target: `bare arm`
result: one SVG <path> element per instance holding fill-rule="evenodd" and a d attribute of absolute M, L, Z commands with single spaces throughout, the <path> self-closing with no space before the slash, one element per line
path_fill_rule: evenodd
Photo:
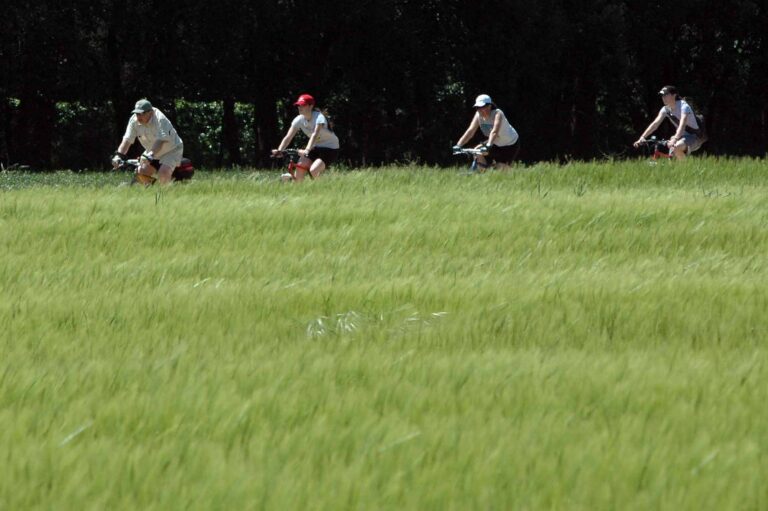
<path fill-rule="evenodd" d="M 685 131 L 685 128 L 687 125 L 688 118 L 690 114 L 686 113 L 682 113 L 680 121 L 676 131 L 672 138 L 671 142 L 675 142 L 683 138 L 683 135 Z"/>
<path fill-rule="evenodd" d="M 153 144 L 151 148 L 151 153 L 155 154 L 160 151 L 160 149 L 169 141 L 157 139 Z"/>
<path fill-rule="evenodd" d="M 489 136 L 487 146 L 491 146 L 498 135 L 501 127 L 502 120 L 502 116 L 501 112 L 497 112 L 495 116 L 494 123 L 492 130 Z"/>
<path fill-rule="evenodd" d="M 118 147 L 116 152 L 112 160 L 112 167 L 116 169 L 120 166 L 127 152 L 131 148 L 132 142 L 128 139 L 123 139 Z"/>
<path fill-rule="evenodd" d="M 298 127 L 291 126 L 283 139 L 277 149 L 272 152 L 280 152 L 284 150 L 291 142 L 298 130 Z"/>
<path fill-rule="evenodd" d="M 167 118 L 159 118 L 155 117 L 153 112 L 152 117 L 152 122 L 157 124 L 158 130 L 157 137 L 145 154 L 150 153 L 147 157 L 154 159 L 154 155 L 162 151 L 164 147 L 172 145 L 171 139 L 174 131 L 173 126 Z"/>
<path fill-rule="evenodd" d="M 479 127 L 479 122 L 477 118 L 477 114 L 475 114 L 468 128 L 459 140 L 456 145 L 458 146 L 462 146 L 468 142 L 474 135 Z"/>
<path fill-rule="evenodd" d="M 654 120 L 646 129 L 639 138 L 634 144 L 637 147 L 641 143 L 645 141 L 646 137 L 655 132 L 664 120 L 665 116 L 661 110 Z"/>
<path fill-rule="evenodd" d="M 320 130 L 322 126 L 325 126 L 322 124 L 316 124 L 316 125 L 312 134 L 309 138 L 305 151 L 307 154 L 312 149 L 318 136 Z"/>
<path fill-rule="evenodd" d="M 132 144 L 132 142 L 131 141 L 127 139 L 123 139 L 118 148 L 116 152 L 122 154 L 126 154 L 127 152 L 130 148 Z"/>
<path fill-rule="evenodd" d="M 136 133 L 134 123 L 132 118 L 128 123 L 126 130 L 116 152 L 123 155 L 126 154 L 136 139 Z"/>

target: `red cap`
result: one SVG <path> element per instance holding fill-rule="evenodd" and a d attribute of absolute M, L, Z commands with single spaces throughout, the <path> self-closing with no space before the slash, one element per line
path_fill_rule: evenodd
<path fill-rule="evenodd" d="M 312 105 L 316 104 L 314 99 L 311 95 L 307 94 L 302 94 L 294 104 L 294 106 L 299 106 Z"/>

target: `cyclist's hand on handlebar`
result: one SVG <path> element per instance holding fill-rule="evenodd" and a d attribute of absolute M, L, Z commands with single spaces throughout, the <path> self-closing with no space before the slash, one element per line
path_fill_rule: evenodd
<path fill-rule="evenodd" d="M 271 157 L 276 158 L 282 156 L 282 151 L 281 151 L 277 149 L 272 149 L 271 152 Z"/>
<path fill-rule="evenodd" d="M 114 169 L 118 169 L 124 162 L 123 158 L 119 155 L 115 154 L 112 158 L 111 161 L 113 170 Z"/>
<path fill-rule="evenodd" d="M 461 151 L 462 150 L 462 146 L 460 145 L 453 145 L 452 147 L 452 151 L 455 152 Z"/>
<path fill-rule="evenodd" d="M 639 147 L 639 146 L 647 141 L 645 137 L 640 137 L 638 140 L 633 143 L 634 147 Z"/>

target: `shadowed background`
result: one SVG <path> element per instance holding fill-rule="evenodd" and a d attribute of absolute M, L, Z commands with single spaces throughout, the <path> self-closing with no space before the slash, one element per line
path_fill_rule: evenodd
<path fill-rule="evenodd" d="M 489 93 L 521 134 L 522 158 L 526 161 L 634 155 L 629 145 L 662 106 L 656 94 L 661 85 L 672 83 L 706 116 L 710 140 L 704 149 L 709 153 L 762 156 L 768 143 L 768 60 L 764 27 L 768 25 L 766 2 L 688 0 L 671 5 L 662 1 L 581 0 L 504 1 L 408 0 L 311 2 L 267 0 L 252 4 L 224 0 L 215 6 L 201 1 L 174 3 L 139 0 L 134 2 L 98 1 L 17 2 L 6 7 L 0 29 L 0 161 L 28 163 L 36 168 L 105 168 L 108 154 L 116 148 L 135 100 L 146 96 L 171 118 L 185 142 L 185 153 L 204 167 L 263 166 L 295 111 L 291 103 L 298 94 L 310 91 L 330 113 L 342 143 L 342 159 L 354 165 L 405 162 L 450 163 L 449 148 L 470 122 L 472 100 L 478 93 Z"/>

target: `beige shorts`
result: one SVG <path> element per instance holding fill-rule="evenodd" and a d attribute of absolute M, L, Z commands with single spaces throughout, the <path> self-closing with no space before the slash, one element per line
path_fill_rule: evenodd
<path fill-rule="evenodd" d="M 166 153 L 159 157 L 160 165 L 166 165 L 173 169 L 177 167 L 181 164 L 181 160 L 183 156 L 183 145 L 180 145 L 171 151 Z"/>

